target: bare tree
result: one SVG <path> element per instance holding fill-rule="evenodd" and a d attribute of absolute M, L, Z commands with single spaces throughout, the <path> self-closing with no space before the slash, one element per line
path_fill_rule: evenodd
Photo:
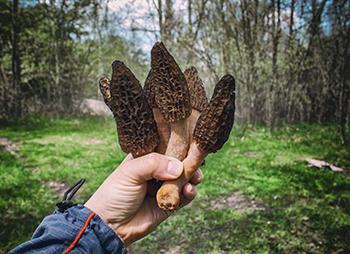
<path fill-rule="evenodd" d="M 22 112 L 21 93 L 21 68 L 19 44 L 19 33 L 18 16 L 18 12 L 19 0 L 13 0 L 12 11 L 12 81 L 14 93 L 15 97 L 14 102 L 13 112 L 15 117 L 17 117 L 21 116 Z"/>

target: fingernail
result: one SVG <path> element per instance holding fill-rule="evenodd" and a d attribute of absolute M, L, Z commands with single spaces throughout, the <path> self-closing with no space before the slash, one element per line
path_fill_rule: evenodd
<path fill-rule="evenodd" d="M 183 166 L 182 162 L 176 160 L 173 160 L 169 161 L 167 170 L 170 175 L 178 177 L 181 173 L 183 168 Z"/>

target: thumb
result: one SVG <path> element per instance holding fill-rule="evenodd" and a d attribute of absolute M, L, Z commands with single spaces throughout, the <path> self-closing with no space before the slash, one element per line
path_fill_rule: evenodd
<path fill-rule="evenodd" d="M 128 161 L 122 164 L 118 171 L 129 177 L 139 183 L 143 183 L 153 178 L 159 180 L 172 180 L 178 178 L 182 174 L 183 170 L 183 163 L 177 159 L 160 154 L 156 153 L 150 153 L 150 154 Z"/>

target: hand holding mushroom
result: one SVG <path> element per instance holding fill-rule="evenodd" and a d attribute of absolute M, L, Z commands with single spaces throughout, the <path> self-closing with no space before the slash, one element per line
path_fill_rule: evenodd
<path fill-rule="evenodd" d="M 106 78 L 100 78 L 100 88 L 106 103 L 113 113 L 116 120 L 120 146 L 124 152 L 131 153 L 135 158 L 154 151 L 174 157 L 184 162 L 184 172 L 177 180 L 164 182 L 158 191 L 156 195 L 158 206 L 164 210 L 172 211 L 178 208 L 180 204 L 180 193 L 183 187 L 191 178 L 196 170 L 201 164 L 207 154 L 215 152 L 221 148 L 228 138 L 234 122 L 235 100 L 235 82 L 233 76 L 225 75 L 217 84 L 209 104 L 208 103 L 202 83 L 195 68 L 191 67 L 183 73 L 172 56 L 160 41 L 153 46 L 151 53 L 151 69 L 146 80 L 143 90 L 139 82 L 133 74 L 122 62 L 116 61 L 112 64 L 113 72 L 111 82 Z"/>

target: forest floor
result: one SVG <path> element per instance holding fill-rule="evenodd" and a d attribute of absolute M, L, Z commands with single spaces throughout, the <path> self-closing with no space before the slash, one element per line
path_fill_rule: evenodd
<path fill-rule="evenodd" d="M 179 211 L 147 237 L 131 246 L 130 253 L 348 253 L 350 247 L 350 153 L 341 146 L 334 125 L 299 125 L 279 127 L 272 133 L 266 127 L 255 127 L 248 125 L 235 127 L 229 140 L 221 151 L 207 157 L 203 170 L 205 178 L 199 189 L 198 198 L 187 207 Z M 59 119 L 53 120 L 38 118 L 30 118 L 18 123 L 0 125 L 0 216 L 0 254 L 30 238 L 33 231 L 45 215 L 53 211 L 55 205 L 66 188 L 81 178 L 86 178 L 87 182 L 80 191 L 76 201 L 84 202 L 123 159 L 125 155 L 120 149 L 117 142 L 114 120 L 98 118 Z M 346 173 L 337 173 L 330 170 L 309 168 L 303 159 L 307 158 L 323 159 L 328 162 L 348 169 Z"/>

